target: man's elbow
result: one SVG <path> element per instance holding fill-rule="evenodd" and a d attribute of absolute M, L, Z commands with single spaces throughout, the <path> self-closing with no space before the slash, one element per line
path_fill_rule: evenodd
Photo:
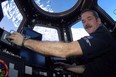
<path fill-rule="evenodd" d="M 64 45 L 65 48 L 62 50 L 61 51 L 63 52 L 60 52 L 59 56 L 63 57 L 61 58 L 66 58 L 72 56 L 82 56 L 83 54 L 82 50 L 78 42 L 70 42 L 72 43 L 68 43 L 65 47 Z"/>

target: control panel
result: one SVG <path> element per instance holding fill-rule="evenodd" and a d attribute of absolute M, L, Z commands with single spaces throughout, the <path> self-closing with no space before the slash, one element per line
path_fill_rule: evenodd
<path fill-rule="evenodd" d="M 35 60 L 36 61 L 38 60 L 39 61 L 37 63 L 35 62 L 35 64 L 31 62 L 33 62 L 34 60 L 32 60 L 36 58 L 33 57 L 36 53 L 33 55 L 32 54 L 34 53 L 31 53 L 31 55 L 29 55 L 31 51 L 29 51 L 26 49 L 22 49 L 22 47 L 19 47 L 13 44 L 7 39 L 6 40 L 6 36 L 10 34 L 10 33 L 2 29 L 0 29 L 0 71 L 1 69 L 0 73 L 0 77 L 77 77 L 76 75 L 70 72 L 64 71 L 65 70 L 58 68 L 60 69 L 56 69 L 52 67 L 53 68 L 42 66 L 43 64 L 47 65 L 48 62 L 45 62 L 46 56 L 36 55 L 37 59 L 37 60 Z M 27 54 L 31 57 L 33 58 L 28 58 L 26 59 L 22 58 L 22 55 L 21 55 L 18 53 L 22 51 L 22 52 L 26 51 L 26 53 L 23 53 L 23 57 L 24 56 L 26 56 Z M 40 37 L 39 40 L 41 39 Z M 36 39 L 38 39 L 37 37 Z M 48 65 L 50 65 L 49 63 Z M 30 60 L 27 60 L 28 59 Z M 30 61 L 31 60 L 33 61 Z"/>

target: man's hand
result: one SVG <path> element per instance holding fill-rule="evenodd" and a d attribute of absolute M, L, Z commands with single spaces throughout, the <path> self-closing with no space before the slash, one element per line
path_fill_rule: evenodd
<path fill-rule="evenodd" d="M 82 74 L 85 70 L 85 66 L 83 65 L 74 65 L 76 64 L 72 65 L 61 62 L 57 62 L 54 64 L 61 66 L 62 66 L 63 69 L 73 72 L 78 74 Z"/>
<path fill-rule="evenodd" d="M 6 37 L 6 38 L 11 40 L 11 42 L 19 46 L 22 46 L 23 41 L 24 37 L 19 33 L 17 32 L 13 32 L 12 34 Z"/>

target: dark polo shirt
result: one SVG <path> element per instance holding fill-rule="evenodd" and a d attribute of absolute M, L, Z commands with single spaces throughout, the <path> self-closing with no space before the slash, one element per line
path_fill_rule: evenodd
<path fill-rule="evenodd" d="M 82 60 L 83 63 L 84 61 L 86 68 L 86 69 L 83 74 L 82 77 L 116 77 L 116 71 L 115 67 L 116 69 L 115 63 L 116 65 L 116 51 L 115 53 L 112 47 L 112 37 L 110 33 L 104 26 L 100 26 L 96 31 L 90 34 L 90 36 L 88 36 L 84 37 L 79 40 L 78 41 L 81 47 L 83 52 L 83 56 L 82 56 L 78 59 Z"/>

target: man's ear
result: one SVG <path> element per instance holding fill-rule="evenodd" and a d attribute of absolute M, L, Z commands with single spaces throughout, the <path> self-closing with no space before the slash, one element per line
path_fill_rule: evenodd
<path fill-rule="evenodd" d="M 97 18 L 97 21 L 100 25 L 101 23 L 101 19 L 99 18 Z"/>

